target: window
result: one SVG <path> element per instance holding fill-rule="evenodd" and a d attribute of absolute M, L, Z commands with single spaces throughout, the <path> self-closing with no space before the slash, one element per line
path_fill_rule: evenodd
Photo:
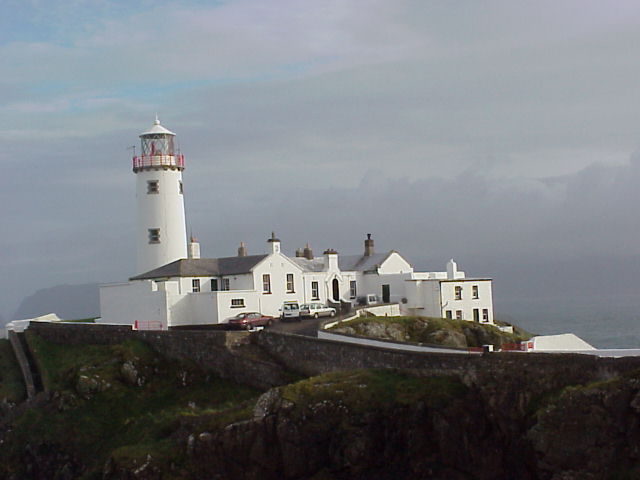
<path fill-rule="evenodd" d="M 230 280 L 227 278 L 223 278 L 222 281 L 222 286 L 221 290 L 224 291 L 229 291 L 230 289 Z"/>
<path fill-rule="evenodd" d="M 287 293 L 294 293 L 294 275 L 292 274 L 287 274 L 286 277 L 286 287 Z"/>
<path fill-rule="evenodd" d="M 148 235 L 149 243 L 152 244 L 160 243 L 160 229 L 158 228 L 151 228 L 153 229 L 148 229 Z"/>
<path fill-rule="evenodd" d="M 158 194 L 159 192 L 159 181 L 157 180 L 148 180 L 147 183 L 147 194 Z"/>
<path fill-rule="evenodd" d="M 456 286 L 455 289 L 455 300 L 461 300 L 462 298 L 462 287 L 460 286 Z"/>
<path fill-rule="evenodd" d="M 463 319 L 462 314 L 462 310 L 456 310 L 456 319 L 461 320 Z"/>
<path fill-rule="evenodd" d="M 179 184 L 179 194 L 181 194 L 181 196 L 184 192 L 183 187 L 183 183 L 180 179 Z"/>
<path fill-rule="evenodd" d="M 452 312 L 451 310 L 447 310 L 446 313 L 446 318 L 448 319 L 452 319 Z"/>
<path fill-rule="evenodd" d="M 355 299 L 357 295 L 357 291 L 356 286 L 357 284 L 355 280 L 351 280 L 353 281 L 350 281 L 350 297 L 351 299 Z"/>
<path fill-rule="evenodd" d="M 200 292 L 200 279 L 193 279 L 192 282 L 192 292 L 196 293 Z"/>
<path fill-rule="evenodd" d="M 312 281 L 311 284 L 311 292 L 312 300 L 319 300 L 319 285 L 317 281 Z"/>
<path fill-rule="evenodd" d="M 263 293 L 268 294 L 272 293 L 271 292 L 270 279 L 270 274 L 263 274 L 262 278 L 263 288 Z"/>
<path fill-rule="evenodd" d="M 483 322 L 489 322 L 489 313 L 488 309 L 483 309 Z"/>
<path fill-rule="evenodd" d="M 242 298 L 237 298 L 235 299 L 231 299 L 231 308 L 244 308 L 245 306 L 244 299 Z"/>
<path fill-rule="evenodd" d="M 473 318 L 474 322 L 479 322 L 480 320 L 479 309 L 475 308 L 473 310 Z"/>
<path fill-rule="evenodd" d="M 211 280 L 211 291 L 218 291 L 218 279 L 214 279 L 216 278 L 212 279 Z"/>
<path fill-rule="evenodd" d="M 474 299 L 478 299 L 479 297 L 479 287 L 476 285 L 475 284 L 472 288 L 472 298 Z"/>

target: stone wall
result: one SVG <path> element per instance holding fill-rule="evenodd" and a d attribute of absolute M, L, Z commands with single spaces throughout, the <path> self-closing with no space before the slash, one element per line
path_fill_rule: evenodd
<path fill-rule="evenodd" d="M 262 389 L 290 382 L 291 375 L 285 368 L 262 350 L 249 342 L 249 333 L 242 331 L 188 331 L 184 330 L 156 331 L 135 331 L 129 326 L 94 324 L 81 324 L 32 322 L 28 330 L 53 343 L 71 345 L 95 344 L 102 345 L 116 344 L 128 340 L 135 339 L 145 342 L 168 358 L 193 362 L 204 369 L 224 378 Z"/>
<path fill-rule="evenodd" d="M 114 344 L 130 339 L 139 339 L 169 358 L 192 361 L 205 369 L 222 377 L 259 388 L 267 388 L 291 382 L 291 372 L 309 376 L 343 369 L 392 368 L 408 370 L 420 376 L 435 375 L 458 375 L 469 385 L 483 385 L 490 378 L 504 378 L 505 391 L 490 392 L 491 395 L 509 395 L 509 390 L 533 395 L 569 384 L 581 384 L 610 379 L 619 374 L 640 368 L 640 357 L 629 357 L 616 359 L 574 354 L 496 353 L 481 355 L 466 355 L 401 351 L 302 336 L 269 330 L 252 333 L 241 331 L 134 331 L 125 326 L 44 323 L 32 322 L 29 329 L 51 342 L 65 344 Z"/>
<path fill-rule="evenodd" d="M 579 384 L 607 380 L 625 372 L 640 369 L 640 357 L 604 358 L 589 355 L 567 354 L 505 353 L 493 353 L 482 355 L 466 355 L 402 351 L 314 338 L 265 330 L 251 336 L 252 341 L 289 368 L 303 375 L 314 375 L 342 369 L 381 368 L 394 368 L 408 370 L 419 376 L 438 375 L 458 375 L 469 385 L 483 385 L 490 378 L 504 378 L 505 390 L 526 391 L 530 394 L 547 391 L 568 384 Z"/>

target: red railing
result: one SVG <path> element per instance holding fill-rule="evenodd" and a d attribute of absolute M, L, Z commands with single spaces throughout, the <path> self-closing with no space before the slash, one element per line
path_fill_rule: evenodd
<path fill-rule="evenodd" d="M 135 320 L 133 327 L 133 330 L 164 330 L 162 321 L 143 321 Z"/>
<path fill-rule="evenodd" d="M 147 167 L 155 167 L 184 168 L 184 155 L 142 155 L 133 157 L 133 169 L 136 170 Z"/>

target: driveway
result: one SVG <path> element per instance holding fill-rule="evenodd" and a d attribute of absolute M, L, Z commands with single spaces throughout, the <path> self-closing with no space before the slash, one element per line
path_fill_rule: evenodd
<path fill-rule="evenodd" d="M 311 318 L 307 319 L 305 318 L 298 322 L 282 322 L 281 320 L 277 320 L 272 326 L 267 328 L 272 330 L 301 335 L 315 337 L 317 337 L 317 331 L 321 323 L 327 320 L 326 318 L 315 319 Z"/>

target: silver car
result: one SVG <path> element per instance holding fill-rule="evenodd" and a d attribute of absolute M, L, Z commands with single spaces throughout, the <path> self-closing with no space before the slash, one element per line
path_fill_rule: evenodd
<path fill-rule="evenodd" d="M 327 307 L 320 303 L 310 303 L 308 304 L 304 304 L 300 306 L 300 315 L 303 317 L 308 317 L 317 318 L 323 316 L 328 316 L 332 317 L 336 315 L 336 309 L 332 307 Z"/>

